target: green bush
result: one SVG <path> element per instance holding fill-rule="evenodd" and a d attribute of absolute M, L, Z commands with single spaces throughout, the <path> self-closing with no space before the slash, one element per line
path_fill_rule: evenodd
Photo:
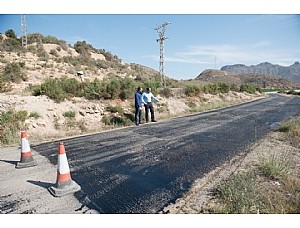
<path fill-rule="evenodd" d="M 77 68 L 80 68 L 82 64 L 83 65 L 93 69 L 97 67 L 96 61 L 93 59 L 89 57 L 80 55 L 78 56 L 64 56 L 60 58 L 55 58 L 56 62 L 60 63 L 63 62 L 68 63 L 72 65 Z"/>
<path fill-rule="evenodd" d="M 239 86 L 235 84 L 231 84 L 230 87 L 231 92 L 232 91 L 239 92 L 240 90 Z"/>
<path fill-rule="evenodd" d="M 49 53 L 54 56 L 56 57 L 60 57 L 59 56 L 58 52 L 54 49 L 51 49 Z"/>
<path fill-rule="evenodd" d="M 111 74 L 111 77 L 107 77 L 102 81 L 98 79 L 94 79 L 92 82 L 88 80 L 81 83 L 74 78 L 69 78 L 65 77 L 58 79 L 53 79 L 49 78 L 45 80 L 45 82 L 40 85 L 35 85 L 28 88 L 32 91 L 32 95 L 36 96 L 45 95 L 57 102 L 61 102 L 65 99 L 68 99 L 72 97 L 84 97 L 90 100 L 94 100 L 102 98 L 107 99 L 118 99 L 116 98 L 124 99 L 133 98 L 136 90 L 137 84 L 133 79 L 127 77 L 123 78 L 119 78 Z"/>
<path fill-rule="evenodd" d="M 192 97 L 193 96 L 198 96 L 200 94 L 201 90 L 199 86 L 195 84 L 189 84 L 185 86 L 185 92 L 186 96 Z"/>
<path fill-rule="evenodd" d="M 174 96 L 172 94 L 172 90 L 169 88 L 162 88 L 159 92 L 160 95 L 167 98 Z"/>
<path fill-rule="evenodd" d="M 117 106 L 108 105 L 105 109 L 107 111 L 113 113 L 120 113 L 118 114 L 122 115 L 124 114 L 124 110 L 121 106 L 117 105 Z"/>
<path fill-rule="evenodd" d="M 45 95 L 52 99 L 56 102 L 60 102 L 64 100 L 64 99 L 68 99 L 75 96 L 79 96 L 77 97 L 83 96 L 83 89 L 82 89 L 80 84 L 76 79 L 72 78 L 62 77 L 64 78 L 56 79 L 47 78 L 41 85 L 35 85 L 28 88 L 32 91 L 32 95 L 35 96 Z"/>
<path fill-rule="evenodd" d="M 19 83 L 22 81 L 26 81 L 27 79 L 27 77 L 25 73 L 24 74 L 25 63 L 23 62 L 12 62 L 5 65 L 4 71 L 1 77 L 4 81 L 7 81 L 15 83 Z"/>
<path fill-rule="evenodd" d="M 111 119 L 110 115 L 104 115 L 101 120 L 103 124 L 104 123 L 106 125 L 110 125 L 111 123 L 110 119 Z"/>
<path fill-rule="evenodd" d="M 127 99 L 134 96 L 134 92 L 136 88 L 136 84 L 134 80 L 126 77 L 127 78 L 123 78 L 125 79 L 120 80 L 120 92 L 119 97 L 122 99 Z"/>
<path fill-rule="evenodd" d="M 77 52 L 83 56 L 86 57 L 90 57 L 91 54 L 90 51 L 92 49 L 94 48 L 90 45 L 85 42 L 87 41 L 77 41 L 74 46 L 74 48 L 76 51 Z"/>
<path fill-rule="evenodd" d="M 29 114 L 29 118 L 32 118 L 37 119 L 41 117 L 41 115 L 37 112 L 32 112 Z"/>
<path fill-rule="evenodd" d="M 145 91 L 146 89 L 147 88 L 151 88 L 151 92 L 154 94 L 157 94 L 158 93 L 158 89 L 160 86 L 160 81 L 153 80 L 149 80 L 149 81 L 144 82 L 144 86 L 143 87 Z"/>
<path fill-rule="evenodd" d="M 274 179 L 283 179 L 289 175 L 291 171 L 291 161 L 288 156 L 282 153 L 280 154 L 276 154 L 274 153 L 270 155 L 269 156 L 260 158 L 260 163 L 258 167 L 259 170 L 265 175 Z"/>
<path fill-rule="evenodd" d="M 2 77 L 0 74 L 0 93 L 5 92 L 7 92 L 11 90 L 11 86 L 10 82 L 8 82 L 2 79 Z"/>
<path fill-rule="evenodd" d="M 120 91 L 120 83 L 119 79 L 115 77 L 110 77 L 112 78 L 106 79 L 104 80 L 105 86 L 105 93 L 109 96 L 108 98 L 110 99 L 114 99 L 119 97 Z"/>
<path fill-rule="evenodd" d="M 73 96 L 81 97 L 83 92 L 81 88 L 80 82 L 75 79 L 76 78 L 70 78 L 64 77 L 60 79 L 59 78 L 60 84 L 64 92 L 68 94 L 69 97 L 75 97 Z"/>
<path fill-rule="evenodd" d="M 281 124 L 278 130 L 281 132 L 285 132 L 290 136 L 298 137 L 300 140 L 300 117 L 296 117 L 292 119 Z"/>
<path fill-rule="evenodd" d="M 240 91 L 242 92 L 246 92 L 252 94 L 254 94 L 256 91 L 256 87 L 252 85 L 248 84 L 242 84 L 240 87 Z"/>
<path fill-rule="evenodd" d="M 92 82 L 88 81 L 84 83 L 83 96 L 88 99 L 90 100 L 94 100 L 99 99 L 102 97 L 102 94 L 105 88 L 104 89 L 104 85 L 100 80 L 96 79 Z"/>
<path fill-rule="evenodd" d="M 208 84 L 203 86 L 203 88 L 202 88 L 204 93 L 214 94 L 223 93 L 228 93 L 230 90 L 230 86 L 228 84 L 224 83 L 215 83 L 213 84 Z"/>
<path fill-rule="evenodd" d="M 27 46 L 27 51 L 35 54 L 37 53 L 37 49 L 36 46 L 32 45 L 28 45 L 30 46 Z"/>
<path fill-rule="evenodd" d="M 5 33 L 5 35 L 9 38 L 15 38 L 13 39 L 17 38 L 15 31 L 12 29 L 8 29 Z"/>
<path fill-rule="evenodd" d="M 37 52 L 38 52 L 37 55 L 38 56 L 40 61 L 45 61 L 46 63 L 49 59 L 49 56 L 47 52 L 46 51 L 42 49 L 38 49 Z"/>
<path fill-rule="evenodd" d="M 33 34 L 28 34 L 27 37 L 27 43 L 29 44 L 38 43 L 42 44 L 43 36 L 42 34 L 38 33 L 31 33 Z"/>
<path fill-rule="evenodd" d="M 61 86 L 60 81 L 57 79 L 46 79 L 44 83 L 41 85 L 40 90 L 40 95 L 45 95 L 52 99 L 56 102 L 58 102 L 58 103 L 63 101 L 67 98 L 67 94 L 66 94 Z"/>
<path fill-rule="evenodd" d="M 2 46 L 5 51 L 12 52 L 16 52 L 22 50 L 22 46 L 21 41 L 20 39 L 12 38 L 8 39 L 5 39 L 3 42 Z"/>
<path fill-rule="evenodd" d="M 225 83 L 219 83 L 218 85 L 219 87 L 218 88 L 220 93 L 228 93 L 230 90 L 230 85 L 229 85 Z"/>
<path fill-rule="evenodd" d="M 222 213 L 245 214 L 255 213 L 259 210 L 261 203 L 261 195 L 256 181 L 252 173 L 237 173 L 228 180 L 223 182 L 217 187 L 216 192 L 216 198 L 222 202 L 223 206 L 220 211 Z"/>
<path fill-rule="evenodd" d="M 58 44 L 59 42 L 59 41 L 56 37 L 48 35 L 49 36 L 44 37 L 43 35 L 42 42 L 45 43 L 54 44 Z"/>
<path fill-rule="evenodd" d="M 62 40 L 59 40 L 58 43 L 63 50 L 66 51 L 68 50 L 69 46 L 66 41 Z"/>
<path fill-rule="evenodd" d="M 129 126 L 133 124 L 133 121 L 126 116 L 119 116 L 109 115 L 105 115 L 102 117 L 102 121 L 105 125 L 122 126 Z"/>
<path fill-rule="evenodd" d="M 30 85 L 28 88 L 29 91 L 31 91 L 32 96 L 41 96 L 42 94 L 41 89 L 41 85 Z"/>
<path fill-rule="evenodd" d="M 103 60 L 96 60 L 95 64 L 97 68 L 108 69 L 109 67 L 109 63 L 107 61 Z"/>
<path fill-rule="evenodd" d="M 69 119 L 75 118 L 75 114 L 76 115 L 75 111 L 74 111 L 70 110 L 72 111 L 67 111 L 63 113 L 63 116 L 67 118 L 71 118 Z"/>
<path fill-rule="evenodd" d="M 19 141 L 19 135 L 20 130 L 24 130 L 25 126 L 25 121 L 28 117 L 28 112 L 25 110 L 16 111 L 16 110 L 12 108 L 8 110 L 8 111 L 0 113 L 0 144 L 5 145 L 16 143 Z"/>

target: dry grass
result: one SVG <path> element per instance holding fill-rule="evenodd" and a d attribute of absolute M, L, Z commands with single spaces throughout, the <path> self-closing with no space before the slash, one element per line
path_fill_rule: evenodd
<path fill-rule="evenodd" d="M 166 213 L 177 214 L 260 214 L 300 214 L 300 137 L 295 134 L 291 134 L 289 130 L 282 132 L 272 132 L 251 147 L 249 152 L 243 152 L 232 159 L 195 182 L 189 191 L 181 198 L 174 203 L 169 205 L 162 210 Z M 294 124 L 290 124 L 294 132 L 298 132 L 300 128 L 300 124 L 296 128 Z M 293 123 L 300 117 L 289 120 Z M 288 124 L 284 122 L 283 126 Z"/>
<path fill-rule="evenodd" d="M 214 198 L 210 201 L 214 202 L 207 205 L 210 205 L 202 210 L 207 213 L 222 213 L 239 214 L 243 213 L 250 214 L 256 213 L 265 214 L 289 214 L 300 213 L 300 172 L 299 167 L 300 157 L 299 150 L 284 150 L 280 151 L 276 150 L 271 153 L 267 151 L 262 152 L 258 158 L 258 162 L 251 162 L 250 167 L 242 172 L 236 172 L 230 177 L 222 181 L 213 189 Z M 298 117 L 286 122 L 282 124 L 280 131 L 285 132 L 279 139 L 284 140 L 287 145 L 295 145 L 294 142 L 299 140 L 299 135 L 294 133 L 300 131 L 300 118 Z"/>

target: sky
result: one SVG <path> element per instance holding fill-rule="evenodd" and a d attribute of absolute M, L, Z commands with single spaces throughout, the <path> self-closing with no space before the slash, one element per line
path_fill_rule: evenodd
<path fill-rule="evenodd" d="M 166 5 L 165 10 L 144 10 L 144 7 L 139 10 L 131 10 L 130 6 L 122 10 L 93 11 L 93 7 L 88 10 L 81 10 L 79 5 L 75 10 L 56 11 L 56 4 L 48 11 L 43 7 L 36 10 L 29 9 L 21 10 L 0 10 L 0 32 L 5 33 L 8 29 L 12 29 L 16 32 L 17 36 L 21 36 L 21 14 L 26 13 L 27 33 L 39 33 L 54 36 L 72 45 L 79 41 L 85 41 L 98 49 L 104 49 L 116 55 L 126 63 L 135 63 L 144 65 L 159 71 L 160 44 L 156 41 L 160 36 L 155 28 L 166 22 L 171 22 L 167 26 L 164 34 L 166 38 L 164 42 L 164 72 L 167 76 L 178 80 L 183 79 L 194 79 L 203 71 L 207 69 L 219 69 L 223 66 L 237 64 L 256 65 L 262 62 L 268 62 L 285 66 L 291 65 L 295 62 L 300 60 L 300 10 L 296 11 L 291 9 L 280 11 L 280 7 L 274 10 L 256 11 L 257 7 L 245 14 L 243 8 L 235 11 L 226 10 L 197 12 L 185 10 L 181 13 L 179 9 L 170 11 Z"/>

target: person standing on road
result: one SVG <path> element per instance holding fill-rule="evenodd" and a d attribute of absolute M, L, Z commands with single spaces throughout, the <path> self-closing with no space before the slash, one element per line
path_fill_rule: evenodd
<path fill-rule="evenodd" d="M 135 123 L 138 127 L 139 124 L 142 124 L 142 103 L 143 105 L 142 96 L 142 88 L 140 87 L 138 87 L 136 92 L 135 95 Z"/>
<path fill-rule="evenodd" d="M 146 122 L 150 121 L 149 120 L 149 111 L 150 109 L 151 117 L 151 122 L 158 122 L 155 120 L 154 109 L 154 108 L 152 104 L 152 99 L 157 102 L 159 102 L 159 98 L 158 100 L 153 94 L 152 95 L 151 88 L 147 88 L 145 92 L 142 95 L 142 100 L 144 104 L 145 110 L 145 114 Z"/>

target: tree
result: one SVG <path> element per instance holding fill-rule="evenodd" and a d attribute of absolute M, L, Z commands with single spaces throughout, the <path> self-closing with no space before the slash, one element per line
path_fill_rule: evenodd
<path fill-rule="evenodd" d="M 10 29 L 6 31 L 5 34 L 8 38 L 12 38 L 16 39 L 17 38 L 16 35 L 15 31 L 11 29 Z"/>
<path fill-rule="evenodd" d="M 87 44 L 86 41 L 77 41 L 74 46 L 74 48 L 76 51 L 77 52 L 83 56 L 84 57 L 90 57 L 91 54 L 90 51 L 92 49 L 91 45 Z"/>

